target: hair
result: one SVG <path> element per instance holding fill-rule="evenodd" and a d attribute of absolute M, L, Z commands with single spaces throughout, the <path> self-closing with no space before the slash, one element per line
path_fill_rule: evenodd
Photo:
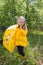
<path fill-rule="evenodd" d="M 22 28 L 25 30 L 27 29 L 26 21 L 25 17 L 21 16 L 19 18 L 18 16 L 17 23 L 20 22 L 18 20 L 20 19 L 24 20 L 24 24 Z"/>

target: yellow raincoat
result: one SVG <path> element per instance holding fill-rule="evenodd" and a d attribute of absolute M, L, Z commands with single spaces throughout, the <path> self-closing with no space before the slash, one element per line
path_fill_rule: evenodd
<path fill-rule="evenodd" d="M 27 40 L 26 36 L 27 34 L 27 30 L 25 30 L 18 28 L 18 25 L 12 25 L 14 26 L 10 26 L 5 32 L 3 36 L 3 43 L 4 47 L 10 51 L 12 53 L 13 52 L 15 47 L 18 46 L 22 46 L 26 47 L 27 45 Z"/>
<path fill-rule="evenodd" d="M 15 38 L 15 42 L 16 46 L 22 46 L 26 47 L 27 45 L 27 39 L 26 34 L 27 36 L 27 30 L 24 30 L 17 27 L 15 33 L 13 37 Z"/>

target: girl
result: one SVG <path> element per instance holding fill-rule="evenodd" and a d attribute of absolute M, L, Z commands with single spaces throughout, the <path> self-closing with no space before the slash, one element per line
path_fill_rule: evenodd
<path fill-rule="evenodd" d="M 25 57 L 24 48 L 25 47 L 27 46 L 27 37 L 26 39 L 27 31 L 26 21 L 25 18 L 22 16 L 20 16 L 17 21 L 18 27 L 16 28 L 15 37 L 16 43 L 15 41 L 19 54 L 24 57 Z"/>
<path fill-rule="evenodd" d="M 17 47 L 19 54 L 23 57 L 25 57 L 24 49 L 27 45 L 27 37 L 26 39 L 27 31 L 26 21 L 25 18 L 22 16 L 20 16 L 17 20 L 17 25 L 18 25 L 15 32 L 13 37 L 15 38 L 15 43 Z M 1 43 L 2 43 L 2 39 L 0 42 Z"/>

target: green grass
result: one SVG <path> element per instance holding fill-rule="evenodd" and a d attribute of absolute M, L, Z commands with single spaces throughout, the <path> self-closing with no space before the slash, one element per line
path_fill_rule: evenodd
<path fill-rule="evenodd" d="M 0 45 L 0 65 L 36 65 L 37 58 L 40 58 L 41 57 L 42 59 L 43 53 L 42 49 L 43 51 L 43 35 L 41 31 L 40 34 L 36 34 L 36 31 L 34 35 L 34 33 L 29 33 L 28 36 L 29 45 L 27 46 L 25 50 L 26 58 L 25 60 L 20 57 L 17 51 L 17 48 L 15 49 L 13 54 L 12 55 L 9 51 L 8 53 L 8 49 L 7 51 L 3 46 Z M 0 32 L 0 34 L 1 34 L 1 33 Z"/>

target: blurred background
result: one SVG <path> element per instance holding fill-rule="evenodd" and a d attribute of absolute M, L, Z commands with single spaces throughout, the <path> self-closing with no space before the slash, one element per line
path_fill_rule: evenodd
<path fill-rule="evenodd" d="M 3 37 L 3 35 L 4 33 L 1 28 L 3 26 L 7 26 L 8 27 L 12 25 L 16 24 L 17 18 L 20 16 L 24 16 L 26 19 L 26 21 L 28 29 L 28 35 L 27 36 L 29 43 L 25 51 L 27 57 L 26 58 L 25 62 L 21 61 L 22 60 L 18 57 L 18 53 L 16 48 L 14 51 L 14 54 L 13 55 L 7 51 L 4 47 L 0 45 L 0 65 L 43 65 L 43 0 L 0 0 L 0 41 Z"/>

